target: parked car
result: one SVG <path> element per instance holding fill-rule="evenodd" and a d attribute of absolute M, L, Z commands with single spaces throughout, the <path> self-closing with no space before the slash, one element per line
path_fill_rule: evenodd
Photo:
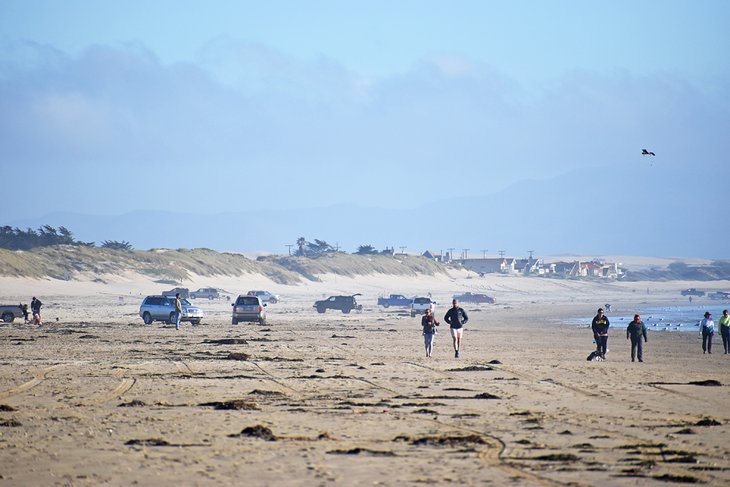
<path fill-rule="evenodd" d="M 252 290 L 247 293 L 248 296 L 256 296 L 260 298 L 264 302 L 275 304 L 280 301 L 280 297 L 267 291 L 259 290 Z"/>
<path fill-rule="evenodd" d="M 708 298 L 715 300 L 721 300 L 723 301 L 730 300 L 730 292 L 718 291 L 708 294 Z"/>
<path fill-rule="evenodd" d="M 706 292 L 699 290 L 695 288 L 689 288 L 681 291 L 681 295 L 686 296 L 696 296 L 700 297 L 705 296 Z"/>
<path fill-rule="evenodd" d="M 325 313 L 327 309 L 341 310 L 343 313 L 348 314 L 354 309 L 358 311 L 362 311 L 362 305 L 358 304 L 355 298 L 361 294 L 354 294 L 356 295 L 344 296 L 332 296 L 324 300 L 316 301 L 313 306 L 320 313 Z"/>
<path fill-rule="evenodd" d="M 23 317 L 23 313 L 21 307 L 18 305 L 0 305 L 0 318 L 3 322 L 8 323 L 12 323 L 15 318 L 19 318 Z"/>
<path fill-rule="evenodd" d="M 399 307 L 409 307 L 412 302 L 412 298 L 408 298 L 402 295 L 398 294 L 392 294 L 387 297 L 379 297 L 376 305 L 382 306 L 385 308 L 389 308 L 390 306 Z"/>
<path fill-rule="evenodd" d="M 175 296 L 153 295 L 145 298 L 140 306 L 139 314 L 147 325 L 151 324 L 155 321 L 161 321 L 170 324 L 175 322 Z M 189 321 L 194 325 L 198 325 L 204 316 L 204 312 L 199 308 L 194 306 L 185 298 L 181 298 L 182 310 L 181 321 Z"/>
<path fill-rule="evenodd" d="M 175 297 L 177 293 L 179 293 L 181 298 L 187 299 L 190 297 L 189 294 L 189 289 L 187 288 L 177 287 L 167 291 L 163 291 L 161 294 L 164 296 L 168 296 Z"/>
<path fill-rule="evenodd" d="M 190 299 L 205 298 L 212 300 L 212 299 L 216 299 L 220 297 L 218 290 L 214 288 L 201 288 L 196 291 L 190 292 L 189 297 Z M 182 298 L 182 292 L 181 295 Z"/>
<path fill-rule="evenodd" d="M 492 297 L 485 294 L 466 292 L 462 294 L 454 294 L 453 298 L 460 302 L 469 303 L 479 303 L 496 304 L 496 298 Z"/>
<path fill-rule="evenodd" d="M 232 305 L 232 324 L 236 325 L 240 322 L 257 322 L 262 325 L 266 323 L 266 308 L 267 304 L 262 302 L 261 298 L 257 296 L 244 295 L 240 295 Z"/>
<path fill-rule="evenodd" d="M 415 297 L 411 304 L 411 317 L 421 314 L 425 314 L 426 310 L 430 309 L 433 315 L 435 312 L 435 306 L 436 302 L 429 297 Z"/>

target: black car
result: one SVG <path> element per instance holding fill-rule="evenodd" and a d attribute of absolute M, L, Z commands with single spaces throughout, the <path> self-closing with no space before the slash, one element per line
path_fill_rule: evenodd
<path fill-rule="evenodd" d="M 686 296 L 696 296 L 701 297 L 705 295 L 705 292 L 699 290 L 695 288 L 690 288 L 681 291 L 681 295 Z"/>
<path fill-rule="evenodd" d="M 730 300 L 730 292 L 721 291 L 717 291 L 708 295 L 709 299 L 726 301 Z"/>
<path fill-rule="evenodd" d="M 354 294 L 356 295 L 342 296 L 332 296 L 324 300 L 316 301 L 313 306 L 316 309 L 318 313 L 325 313 L 327 309 L 341 310 L 345 314 L 349 313 L 353 310 L 362 311 L 362 306 L 357 303 L 355 296 L 359 296 L 361 294 Z"/>
<path fill-rule="evenodd" d="M 181 298 L 183 299 L 187 299 L 190 297 L 189 294 L 189 289 L 187 288 L 177 287 L 167 291 L 164 291 L 160 294 L 163 296 L 168 296 L 175 297 L 177 293 L 179 293 Z"/>
<path fill-rule="evenodd" d="M 485 294 L 481 294 L 475 293 L 467 292 L 460 295 L 456 294 L 452 297 L 459 302 L 468 303 L 479 303 L 496 304 L 496 298 L 492 297 Z"/>

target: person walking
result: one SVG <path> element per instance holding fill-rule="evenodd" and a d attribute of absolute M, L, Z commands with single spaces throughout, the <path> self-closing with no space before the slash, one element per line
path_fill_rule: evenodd
<path fill-rule="evenodd" d="M 723 342 L 724 351 L 725 355 L 730 353 L 730 317 L 726 308 L 718 321 L 720 331 Z"/>
<path fill-rule="evenodd" d="M 450 325 L 450 330 L 453 340 L 453 345 L 455 353 L 455 358 L 460 358 L 460 347 L 463 334 L 463 327 L 468 321 L 468 316 L 464 309 L 458 306 L 458 302 L 455 298 L 452 302 L 452 307 L 447 312 L 444 317 L 444 321 Z"/>
<path fill-rule="evenodd" d="M 712 319 L 712 316 L 710 312 L 705 312 L 704 318 L 700 323 L 699 330 L 703 340 L 702 344 L 703 354 L 707 353 L 711 354 L 712 344 L 712 339 L 715 331 L 714 322 Z"/>
<path fill-rule="evenodd" d="M 596 351 L 605 361 L 605 355 L 607 351 L 608 332 L 610 325 L 608 318 L 604 314 L 604 310 L 600 307 L 597 311 L 597 315 L 592 319 L 592 329 L 596 345 Z"/>
<path fill-rule="evenodd" d="M 634 319 L 627 327 L 627 339 L 631 339 L 631 361 L 634 362 L 637 357 L 639 362 L 643 362 L 642 343 L 641 339 L 643 338 L 644 342 L 647 342 L 647 331 L 646 327 L 640 318 L 640 314 L 635 314 Z"/>
<path fill-rule="evenodd" d="M 436 329 L 440 324 L 432 314 L 430 309 L 427 309 L 421 320 L 421 325 L 423 329 L 424 342 L 425 346 L 426 357 L 431 357 L 433 349 L 433 345 L 434 337 L 436 333 Z"/>
<path fill-rule="evenodd" d="M 42 303 L 40 300 L 33 296 L 31 303 L 31 310 L 33 318 L 32 319 L 32 323 L 38 325 L 42 325 L 41 313 L 41 309 Z"/>
<path fill-rule="evenodd" d="M 181 302 L 180 293 L 176 293 L 175 306 L 175 310 L 176 314 L 175 319 L 176 330 L 180 330 L 180 325 L 182 313 L 182 306 Z"/>

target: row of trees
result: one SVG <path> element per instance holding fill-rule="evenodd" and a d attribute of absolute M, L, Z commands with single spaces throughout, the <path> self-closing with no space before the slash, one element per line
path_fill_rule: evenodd
<path fill-rule="evenodd" d="M 295 256 L 316 257 L 332 252 L 338 252 L 340 248 L 330 244 L 323 240 L 316 239 L 312 242 L 307 241 L 304 237 L 300 237 L 296 242 L 297 249 L 294 254 Z M 361 245 L 354 254 L 361 255 L 393 255 L 395 249 L 386 247 L 384 250 L 379 251 L 371 245 Z"/>
<path fill-rule="evenodd" d="M 78 240 L 74 237 L 72 232 L 63 226 L 56 228 L 49 225 L 44 225 L 35 230 L 29 228 L 26 230 L 22 230 L 17 227 L 4 226 L 0 228 L 0 248 L 12 250 L 29 250 L 34 248 L 58 245 L 69 245 L 94 247 L 96 242 L 83 242 Z M 132 250 L 131 243 L 124 241 L 113 241 L 105 240 L 100 246 L 104 248 L 119 250 Z"/>

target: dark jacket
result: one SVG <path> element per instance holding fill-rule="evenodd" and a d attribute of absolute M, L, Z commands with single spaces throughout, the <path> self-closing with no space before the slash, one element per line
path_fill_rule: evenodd
<path fill-rule="evenodd" d="M 451 307 L 447 312 L 444 317 L 444 321 L 450 325 L 450 327 L 455 329 L 462 328 L 464 324 L 468 323 L 468 316 L 464 309 L 460 307 Z"/>
<path fill-rule="evenodd" d="M 631 337 L 632 341 L 640 340 L 643 335 L 643 337 L 645 342 L 647 342 L 647 329 L 642 321 L 637 322 L 633 320 L 627 327 L 627 339 Z"/>
<path fill-rule="evenodd" d="M 436 331 L 436 327 L 439 326 L 439 322 L 435 318 L 433 315 L 424 315 L 421 320 L 421 324 L 423 328 L 423 334 L 434 334 Z"/>
<path fill-rule="evenodd" d="M 594 335 L 607 335 L 610 324 L 608 319 L 605 315 L 599 318 L 597 314 L 592 321 L 592 328 Z"/>

